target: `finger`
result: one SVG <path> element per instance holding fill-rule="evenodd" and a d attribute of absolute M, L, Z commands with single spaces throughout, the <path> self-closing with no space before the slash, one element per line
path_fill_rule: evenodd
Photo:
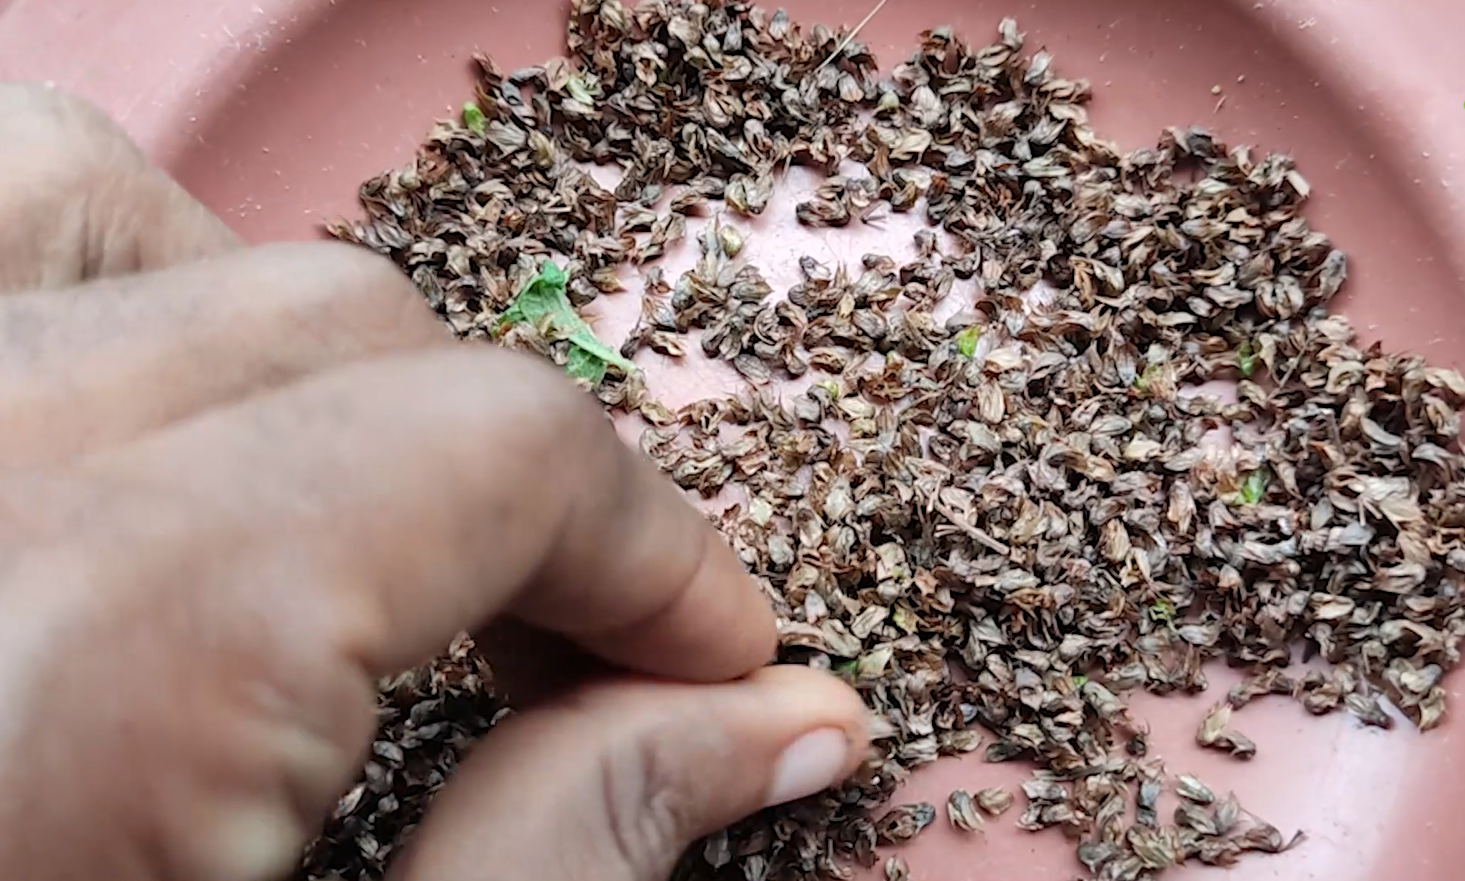
<path fill-rule="evenodd" d="M 801 667 L 769 667 L 737 683 L 698 686 L 626 681 L 594 686 L 562 702 L 513 717 L 494 730 L 436 800 L 392 876 L 397 881 L 451 878 L 466 881 L 505 878 L 555 878 L 570 881 L 663 881 L 677 858 L 691 842 L 769 805 L 807 796 L 838 782 L 853 771 L 868 747 L 864 708 L 855 692 L 828 674 Z"/>
<path fill-rule="evenodd" d="M 144 271 L 224 252 L 240 245 L 237 238 L 224 223 L 151 164 L 114 122 L 91 104 L 41 85 L 0 84 L 0 193 L 0 292 L 62 287 L 96 277 Z"/>
<path fill-rule="evenodd" d="M 536 626 L 560 633 L 612 663 L 672 678 L 719 680 L 743 674 L 771 660 L 776 637 L 770 607 L 716 532 L 650 464 L 620 443 L 601 410 L 548 363 L 486 346 L 401 356 L 346 367 L 196 418 L 94 460 L 89 473 L 189 505 L 188 528 L 200 531 L 197 544 L 207 547 L 212 531 L 249 544 L 259 559 L 286 572 L 236 598 L 249 620 L 263 616 L 285 630 L 323 639 L 374 677 L 398 670 L 437 653 L 457 631 L 481 627 L 498 611 L 509 610 Z M 219 614 L 226 614 L 230 598 L 210 596 Z"/>
<path fill-rule="evenodd" d="M 348 245 L 322 243 L 281 245 L 236 252 L 150 273 L 101 280 L 65 290 L 26 293 L 0 298 L 0 327 L 7 329 L 11 344 L 0 346 L 0 463 L 10 466 L 51 464 L 128 440 L 199 410 L 283 384 L 315 371 L 396 350 L 449 342 L 451 336 L 391 262 Z"/>

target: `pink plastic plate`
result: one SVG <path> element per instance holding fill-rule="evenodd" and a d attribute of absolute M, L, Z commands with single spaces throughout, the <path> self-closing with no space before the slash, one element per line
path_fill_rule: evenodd
<path fill-rule="evenodd" d="M 1152 142 L 1164 126 L 1202 124 L 1235 141 L 1294 153 L 1313 186 L 1312 221 L 1351 254 L 1352 273 L 1341 306 L 1367 334 L 1458 368 L 1465 352 L 1465 177 L 1457 168 L 1465 139 L 1465 6 L 1451 0 L 1193 0 L 1047 0 L 1038 4 L 984 0 L 892 0 L 861 34 L 887 66 L 906 57 L 921 29 L 948 23 L 973 40 L 988 40 L 1002 16 L 1017 16 L 1031 47 L 1047 46 L 1065 75 L 1087 77 L 1096 87 L 1092 118 L 1099 131 L 1128 148 Z M 562 52 L 564 3 L 503 0 L 149 0 L 0 0 L 0 75 L 49 81 L 93 99 L 116 116 L 151 154 L 247 238 L 257 241 L 314 237 L 327 217 L 353 213 L 358 182 L 407 159 L 434 119 L 449 117 L 470 93 L 469 58 L 487 51 L 509 70 Z M 1174 771 L 1194 771 L 1289 834 L 1304 828 L 1308 842 L 1281 857 L 1251 857 L 1231 871 L 1249 881 L 1447 881 L 1464 873 L 1465 749 L 1454 721 L 1422 738 L 1405 724 L 1390 733 L 1364 729 L 1341 714 L 1316 720 L 1291 701 L 1262 701 L 1244 710 L 1245 729 L 1262 748 L 1248 765 L 1201 754 L 1189 744 L 1211 697 L 1137 701 L 1138 713 L 1153 726 L 1152 742 Z M 1069 845 L 1058 833 L 1030 835 L 1012 829 L 1010 814 L 976 842 L 937 824 L 905 852 L 916 879 L 1062 881 L 1082 874 Z M 776 286 L 791 281 L 792 260 L 805 252 L 827 260 L 851 259 L 875 247 L 900 257 L 909 248 L 910 227 L 813 233 L 792 224 L 793 193 L 786 186 L 747 246 Z M 913 780 L 902 797 L 943 802 L 950 788 L 1015 784 L 1023 769 L 973 760 L 941 762 Z M 708 364 L 669 373 L 648 363 L 653 386 L 675 403 L 731 387 L 731 378 Z M 874 0 L 787 0 L 790 16 L 806 24 L 853 25 Z M 629 296 L 604 306 L 597 330 L 611 341 L 625 333 L 637 304 Z M 1182 881 L 1220 871 L 1186 869 L 1167 876 Z M 1231 682 L 1217 670 L 1211 688 L 1218 694 Z"/>

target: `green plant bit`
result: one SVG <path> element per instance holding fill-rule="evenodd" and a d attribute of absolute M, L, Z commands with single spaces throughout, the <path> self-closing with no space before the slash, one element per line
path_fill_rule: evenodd
<path fill-rule="evenodd" d="M 1163 598 L 1154 602 L 1148 609 L 1148 615 L 1152 621 L 1168 625 L 1173 624 L 1176 612 L 1175 606 L 1169 601 Z"/>
<path fill-rule="evenodd" d="M 1239 494 L 1240 501 L 1247 505 L 1255 505 L 1264 497 L 1270 483 L 1270 471 L 1266 468 L 1260 468 L 1249 473 L 1242 483 Z"/>
<path fill-rule="evenodd" d="M 474 133 L 481 135 L 485 133 L 487 128 L 487 117 L 474 101 L 468 101 L 462 107 L 462 121 L 465 128 Z"/>
<path fill-rule="evenodd" d="M 540 328 L 552 339 L 567 341 L 570 345 L 564 369 L 574 378 L 586 380 L 594 386 L 602 381 L 609 366 L 614 366 L 628 374 L 636 370 L 635 365 L 598 339 L 590 327 L 576 312 L 566 293 L 567 276 L 563 270 L 551 261 L 544 261 L 538 274 L 529 282 L 499 319 L 499 330 L 514 324 L 530 324 Z"/>
<path fill-rule="evenodd" d="M 1160 376 L 1160 372 L 1162 368 L 1160 365 L 1152 364 L 1145 369 L 1142 373 L 1135 378 L 1134 384 L 1134 388 L 1142 393 L 1147 393 L 1152 383 Z"/>
<path fill-rule="evenodd" d="M 956 334 L 956 347 L 959 355 L 969 359 L 975 356 L 977 345 L 981 335 L 980 327 L 967 327 Z"/>
<path fill-rule="evenodd" d="M 1247 340 L 1242 343 L 1237 351 L 1237 367 L 1241 378 L 1250 378 L 1255 371 L 1256 363 L 1256 354 L 1251 342 Z"/>

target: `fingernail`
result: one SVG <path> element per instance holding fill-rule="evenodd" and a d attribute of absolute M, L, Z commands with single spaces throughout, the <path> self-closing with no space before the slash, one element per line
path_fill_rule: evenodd
<path fill-rule="evenodd" d="M 201 865 L 208 866 L 212 877 L 237 878 L 258 878 L 281 877 L 298 858 L 299 849 L 306 840 L 302 830 L 285 809 L 269 805 L 252 803 L 222 811 L 210 835 L 203 837 L 208 849 L 200 855 Z"/>
<path fill-rule="evenodd" d="M 836 728 L 826 728 L 813 731 L 800 737 L 784 750 L 775 766 L 772 783 L 766 803 L 771 806 L 812 795 L 840 781 L 848 756 L 849 742 L 844 732 Z"/>

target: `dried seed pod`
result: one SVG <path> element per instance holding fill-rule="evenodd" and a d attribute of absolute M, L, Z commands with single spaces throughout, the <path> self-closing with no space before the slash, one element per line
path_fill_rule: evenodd
<path fill-rule="evenodd" d="M 1199 835 L 1206 837 L 1216 837 L 1219 833 L 1214 813 L 1196 804 L 1180 804 L 1175 811 L 1175 822 L 1177 826 L 1190 829 Z"/>
<path fill-rule="evenodd" d="M 910 881 L 910 872 L 905 860 L 900 855 L 890 855 L 884 862 L 883 868 L 886 881 Z"/>
<path fill-rule="evenodd" d="M 1249 759 L 1255 756 L 1256 746 L 1250 739 L 1228 727 L 1232 711 L 1230 703 L 1219 703 L 1206 716 L 1196 734 L 1196 740 L 1199 745 L 1228 752 L 1240 759 Z"/>
<path fill-rule="evenodd" d="M 1022 784 L 1022 790 L 1029 801 L 1038 804 L 1063 802 L 1067 800 L 1069 796 L 1068 791 L 1059 783 L 1053 779 L 1034 778 L 1026 781 Z"/>
<path fill-rule="evenodd" d="M 1175 789 L 1178 795 L 1182 798 L 1200 805 L 1209 805 L 1215 802 L 1215 797 L 1211 789 L 1193 775 L 1187 774 L 1181 774 L 1176 779 Z"/>
<path fill-rule="evenodd" d="M 926 801 L 898 806 L 888 811 L 875 821 L 875 833 L 880 841 L 888 843 L 897 843 L 911 840 L 933 822 L 936 815 L 936 808 Z"/>
<path fill-rule="evenodd" d="M 1139 785 L 1136 803 L 1136 822 L 1140 825 L 1152 828 L 1158 827 L 1158 800 L 1163 788 L 1162 782 L 1157 778 L 1150 777 L 1142 780 Z"/>
<path fill-rule="evenodd" d="M 998 816 L 1007 811 L 1012 805 L 1014 801 L 1012 794 L 1001 787 L 990 787 L 980 790 L 975 797 L 977 802 L 981 809 L 992 816 Z"/>
<path fill-rule="evenodd" d="M 973 798 L 967 791 L 958 789 L 951 792 L 947 802 L 947 810 L 948 818 L 953 827 L 966 832 L 980 832 L 984 830 L 984 822 Z"/>

